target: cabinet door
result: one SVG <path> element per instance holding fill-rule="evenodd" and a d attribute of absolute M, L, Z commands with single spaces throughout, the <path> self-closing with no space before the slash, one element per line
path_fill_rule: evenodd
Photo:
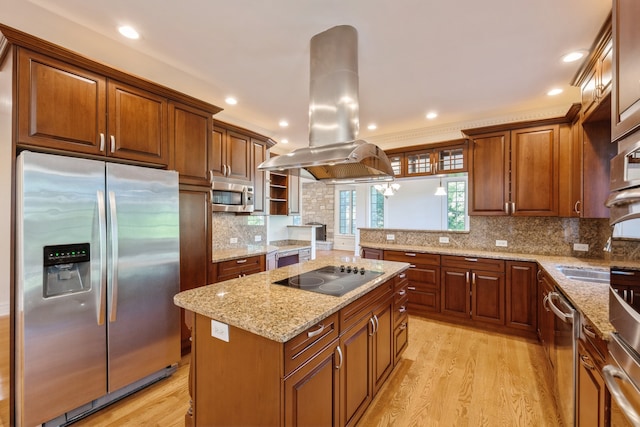
<path fill-rule="evenodd" d="M 509 171 L 507 166 L 508 160 L 508 146 L 510 139 L 510 132 L 501 132 L 475 137 L 471 143 L 471 148 L 469 182 L 469 215 L 507 215 L 505 206 L 509 197 Z"/>
<path fill-rule="evenodd" d="M 596 67 L 594 68 L 589 75 L 587 79 L 583 84 L 581 88 L 581 93 L 582 115 L 586 117 L 591 113 L 594 108 L 598 105 L 597 93 L 598 81 L 597 76 L 598 76 Z"/>
<path fill-rule="evenodd" d="M 108 81 L 108 155 L 113 157 L 157 164 L 166 166 L 169 160 L 167 126 L 167 100 L 157 95 L 119 82 Z"/>
<path fill-rule="evenodd" d="M 207 284 L 207 267 L 209 263 L 209 210 L 210 204 L 208 191 L 197 191 L 185 189 L 181 189 L 179 195 L 180 245 L 180 292 Z M 181 337 L 183 353 L 190 349 L 190 331 L 185 322 L 185 310 L 181 308 Z"/>
<path fill-rule="evenodd" d="M 559 145 L 558 141 L 559 129 L 557 125 L 545 127 L 536 127 L 513 131 L 511 137 L 511 198 L 513 215 L 538 216 L 558 216 L 558 173 Z"/>
<path fill-rule="evenodd" d="M 226 155 L 227 177 L 244 181 L 250 182 L 252 178 L 251 167 L 251 157 L 252 145 L 249 137 L 232 131 L 227 131 L 227 146 Z"/>
<path fill-rule="evenodd" d="M 441 292 L 441 312 L 452 316 L 469 318 L 470 310 L 470 270 L 447 267 L 442 267 Z"/>
<path fill-rule="evenodd" d="M 422 150 L 420 151 L 408 152 L 404 154 L 406 169 L 404 172 L 404 176 L 421 176 L 430 175 L 434 173 L 432 154 L 433 156 L 433 150 Z"/>
<path fill-rule="evenodd" d="M 394 331 L 393 312 L 393 298 L 389 298 L 376 309 L 373 313 L 376 325 L 375 333 L 373 336 L 373 377 L 374 395 L 380 389 L 391 372 L 393 368 L 393 361 L 394 357 L 393 350 Z"/>
<path fill-rule="evenodd" d="M 215 177 L 224 177 L 226 172 L 226 147 L 227 133 L 225 129 L 215 128 L 213 130 L 211 142 L 211 147 L 208 154 L 208 168 L 211 174 Z"/>
<path fill-rule="evenodd" d="M 506 261 L 506 325 L 513 328 L 535 332 L 536 324 L 536 280 L 537 264 L 526 262 Z"/>
<path fill-rule="evenodd" d="M 266 160 L 266 147 L 264 143 L 256 140 L 252 140 L 252 154 L 253 174 L 254 198 L 254 214 L 266 214 L 266 172 L 258 170 L 257 168 L 262 162 Z"/>
<path fill-rule="evenodd" d="M 184 105 L 172 102 L 169 106 L 169 132 L 170 146 L 173 150 L 171 168 L 179 172 L 180 184 L 204 185 L 208 186 L 210 182 L 207 162 L 211 136 L 211 125 L 212 121 L 210 113 Z"/>
<path fill-rule="evenodd" d="M 606 425 L 606 387 L 602 376 L 589 352 L 588 353 L 580 342 L 578 345 L 578 371 L 577 375 L 576 424 L 577 427 L 604 427 Z"/>
<path fill-rule="evenodd" d="M 555 363 L 553 355 L 551 351 L 554 345 L 555 316 L 551 310 L 546 307 L 544 302 L 547 296 L 554 288 L 541 270 L 538 274 L 539 278 L 538 283 L 538 335 L 552 368 Z"/>
<path fill-rule="evenodd" d="M 371 379 L 372 349 L 370 334 L 373 334 L 373 321 L 371 316 L 365 316 L 340 337 L 340 346 L 342 350 L 343 362 L 340 381 L 340 426 L 352 426 L 357 423 L 372 400 L 373 388 Z"/>
<path fill-rule="evenodd" d="M 100 146 L 106 135 L 106 81 L 104 77 L 36 53 L 20 48 L 18 52 L 17 81 L 17 112 L 18 128 L 17 143 L 89 154 L 104 154 L 104 146 Z"/>
<path fill-rule="evenodd" d="M 362 258 L 369 259 L 382 260 L 383 258 L 383 251 L 380 249 L 362 247 Z"/>
<path fill-rule="evenodd" d="M 304 366 L 295 372 L 284 381 L 284 390 L 285 426 L 339 426 L 339 373 L 340 357 L 337 351 L 337 340 L 304 364 Z"/>
<path fill-rule="evenodd" d="M 412 264 L 407 271 L 407 275 L 409 282 L 408 293 L 409 297 L 408 306 L 411 313 L 426 314 L 433 312 L 440 312 L 440 267 L 420 264 Z"/>
<path fill-rule="evenodd" d="M 479 271 L 471 271 L 471 282 L 472 286 L 471 295 L 471 302 L 472 306 L 471 311 L 471 317 L 473 320 L 503 325 L 505 320 L 504 313 L 504 291 L 505 287 L 504 280 L 505 280 L 504 273 L 499 273 Z"/>
<path fill-rule="evenodd" d="M 613 37 L 613 71 L 611 137 L 613 142 L 640 126 L 640 86 L 638 82 L 640 78 L 640 27 L 637 23 L 637 18 L 640 14 L 640 3 L 636 0 L 614 0 L 612 13 Z"/>

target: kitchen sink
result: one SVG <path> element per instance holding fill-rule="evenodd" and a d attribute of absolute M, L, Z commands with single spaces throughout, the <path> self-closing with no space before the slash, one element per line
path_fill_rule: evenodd
<path fill-rule="evenodd" d="M 561 266 L 557 266 L 557 268 L 563 275 L 569 279 L 597 283 L 604 283 L 608 284 L 610 279 L 610 273 L 608 269 L 584 267 L 586 268 L 579 267 Z"/>

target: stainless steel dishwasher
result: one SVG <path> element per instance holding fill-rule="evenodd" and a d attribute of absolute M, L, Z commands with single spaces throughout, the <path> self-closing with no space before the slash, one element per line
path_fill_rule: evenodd
<path fill-rule="evenodd" d="M 554 369 L 554 382 L 556 399 L 564 426 L 575 426 L 577 363 L 577 342 L 580 330 L 579 314 L 557 288 L 545 297 L 543 305 L 545 309 L 552 311 L 555 315 L 553 354 L 552 358 L 555 362 Z"/>

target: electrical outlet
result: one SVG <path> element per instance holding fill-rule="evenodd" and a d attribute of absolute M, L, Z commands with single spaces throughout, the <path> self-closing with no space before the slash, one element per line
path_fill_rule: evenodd
<path fill-rule="evenodd" d="M 231 237 L 233 238 L 230 238 L 230 243 L 233 244 L 238 242 L 238 238 L 234 237 Z"/>
<path fill-rule="evenodd" d="M 255 235 L 255 239 L 254 237 L 255 242 L 261 242 L 262 240 L 262 236 L 260 235 Z"/>
<path fill-rule="evenodd" d="M 495 243 L 497 247 L 507 247 L 508 245 L 508 244 L 507 240 L 496 240 L 496 243 Z"/>
<path fill-rule="evenodd" d="M 387 234 L 386 236 L 386 240 L 391 241 L 395 240 L 395 235 L 393 234 Z"/>
<path fill-rule="evenodd" d="M 579 251 L 588 252 L 589 250 L 589 245 L 587 244 L 578 243 L 574 243 L 573 248 L 574 251 Z"/>
<path fill-rule="evenodd" d="M 440 236 L 442 237 L 439 237 L 439 243 L 448 244 L 449 242 L 449 237 L 444 236 Z"/>
<path fill-rule="evenodd" d="M 212 319 L 211 322 L 211 336 L 226 342 L 229 342 L 229 325 L 225 324 Z"/>

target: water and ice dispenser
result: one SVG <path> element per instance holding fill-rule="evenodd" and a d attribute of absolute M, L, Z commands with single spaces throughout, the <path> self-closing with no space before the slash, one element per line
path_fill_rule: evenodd
<path fill-rule="evenodd" d="M 44 247 L 43 267 L 44 271 L 43 297 L 48 298 L 73 293 L 85 291 L 90 289 L 90 243 L 79 243 L 77 244 L 71 244 L 47 246 Z"/>

